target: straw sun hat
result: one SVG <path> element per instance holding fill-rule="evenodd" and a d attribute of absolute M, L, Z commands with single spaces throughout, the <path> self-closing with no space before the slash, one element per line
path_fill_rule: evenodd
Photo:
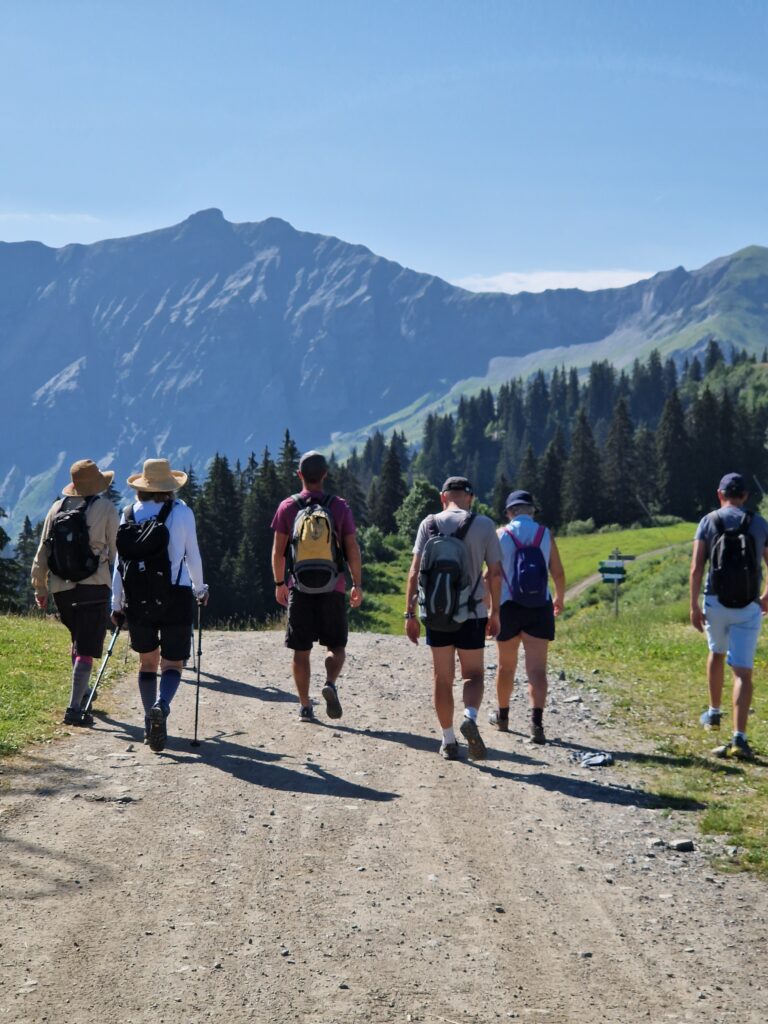
<path fill-rule="evenodd" d="M 128 485 L 137 490 L 152 492 L 169 492 L 176 491 L 184 485 L 188 478 L 187 473 L 180 470 L 172 470 L 167 459 L 149 459 L 144 462 L 142 473 L 130 476 L 127 480 Z"/>
<path fill-rule="evenodd" d="M 107 490 L 113 479 L 114 471 L 107 471 L 101 472 L 94 461 L 86 459 L 74 462 L 70 469 L 72 482 L 62 488 L 62 495 L 76 497 L 87 497 L 99 494 Z"/>

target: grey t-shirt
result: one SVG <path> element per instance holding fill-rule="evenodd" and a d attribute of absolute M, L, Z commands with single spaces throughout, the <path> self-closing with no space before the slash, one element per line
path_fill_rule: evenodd
<path fill-rule="evenodd" d="M 501 561 L 501 549 L 495 525 L 489 517 L 482 515 L 476 515 L 463 541 L 467 549 L 468 572 L 473 582 L 478 582 L 475 595 L 478 599 L 482 598 L 483 590 L 481 579 L 483 572 L 483 565 L 491 565 Z M 440 533 L 444 535 L 450 535 L 456 532 L 464 521 L 468 513 L 459 509 L 447 509 L 435 515 Z M 414 554 L 421 555 L 429 538 L 428 517 L 419 525 L 413 549 Z M 478 618 L 486 618 L 487 610 L 481 600 L 473 617 Z"/>
<path fill-rule="evenodd" d="M 762 581 L 762 570 L 764 551 L 768 543 L 768 522 L 761 516 L 754 514 L 749 529 L 749 533 L 754 539 L 759 573 Z M 717 536 L 717 528 L 710 514 L 700 521 L 694 539 L 705 542 L 708 559 L 711 553 L 712 546 Z M 746 511 L 729 505 L 718 510 L 726 529 L 732 529 L 740 525 Z M 704 594 L 711 594 L 711 587 L 710 572 L 708 571 Z"/>

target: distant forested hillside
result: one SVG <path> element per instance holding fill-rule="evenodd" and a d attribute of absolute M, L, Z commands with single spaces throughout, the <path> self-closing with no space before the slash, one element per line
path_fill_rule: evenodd
<path fill-rule="evenodd" d="M 556 530 L 600 528 L 610 524 L 650 523 L 657 515 L 695 519 L 714 506 L 717 482 L 726 471 L 739 470 L 753 482 L 757 500 L 768 479 L 768 364 L 738 351 L 727 362 L 717 343 L 710 342 L 702 359 L 687 360 L 679 373 L 673 361 L 653 352 L 646 363 L 635 362 L 629 371 L 618 371 L 607 362 L 594 362 L 582 380 L 573 369 L 508 381 L 494 397 L 489 389 L 461 401 L 455 415 L 430 415 L 419 448 L 409 447 L 402 433 L 374 434 L 343 463 L 331 456 L 328 489 L 345 497 L 353 507 L 368 564 L 389 557 L 382 539 L 397 534 L 408 543 L 422 515 L 439 510 L 439 486 L 448 474 L 463 473 L 473 481 L 478 498 L 500 522 L 506 493 L 515 486 L 532 490 L 540 510 L 539 518 Z M 271 518 L 280 499 L 297 490 L 298 448 L 287 429 L 279 452 L 253 453 L 244 465 L 217 453 L 201 481 L 192 469 L 182 496 L 195 510 L 207 576 L 215 596 L 210 612 L 220 621 L 260 622 L 277 612 L 271 584 Z M 23 607 L 29 604 L 28 572 L 38 530 L 27 519 L 16 545 L 16 559 L 1 559 L 0 589 L 6 606 Z M 11 541 L 0 529 L 0 545 Z"/>

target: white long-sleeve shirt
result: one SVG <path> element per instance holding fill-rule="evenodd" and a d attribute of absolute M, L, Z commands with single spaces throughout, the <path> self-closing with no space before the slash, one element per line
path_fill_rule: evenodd
<path fill-rule="evenodd" d="M 171 583 L 183 586 L 191 586 L 196 597 L 202 597 L 206 591 L 193 511 L 181 499 L 175 499 L 172 510 L 165 521 L 170 537 L 168 551 L 171 564 Z M 133 505 L 133 512 L 136 522 L 141 522 L 158 515 L 164 503 L 153 501 L 136 501 Z M 112 588 L 112 610 L 117 612 L 123 609 L 123 583 L 116 563 L 113 575 Z M 124 513 L 120 523 L 126 522 Z"/>

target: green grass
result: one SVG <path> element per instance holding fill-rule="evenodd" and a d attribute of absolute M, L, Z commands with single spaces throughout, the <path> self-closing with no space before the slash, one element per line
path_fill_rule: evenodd
<path fill-rule="evenodd" d="M 680 523 L 671 526 L 626 530 L 602 534 L 598 533 L 573 537 L 557 537 L 557 544 L 565 569 L 567 585 L 572 586 L 598 571 L 598 562 L 610 558 L 613 549 L 618 549 L 622 554 L 641 555 L 654 550 L 692 541 L 695 530 L 695 523 Z M 629 574 L 634 571 L 632 563 L 627 563 Z"/>
<path fill-rule="evenodd" d="M 69 636 L 65 628 L 51 619 L 6 615 L 0 616 L 0 756 L 16 753 L 31 742 L 48 740 L 59 726 L 70 695 L 71 670 Z"/>
<path fill-rule="evenodd" d="M 730 737 L 730 713 L 725 714 L 721 733 L 704 733 L 697 720 L 708 701 L 705 672 L 706 640 L 689 625 L 687 592 L 688 550 L 681 550 L 637 564 L 621 590 L 619 617 L 614 617 L 611 603 L 612 587 L 600 584 L 590 589 L 577 601 L 558 628 L 558 639 L 552 650 L 552 666 L 563 667 L 571 678 L 580 676 L 609 695 L 614 723 L 643 738 L 652 751 L 636 759 L 646 790 L 667 802 L 688 801 L 701 806 L 700 827 L 703 832 L 727 837 L 727 843 L 744 848 L 737 865 L 768 875 L 768 758 L 762 757 L 753 765 L 712 758 L 711 748 Z M 764 681 L 768 672 L 768 641 L 762 637 L 755 666 L 756 690 L 749 728 L 750 740 L 757 751 L 768 751 L 768 710 L 763 699 Z M 729 712 L 730 682 L 727 678 L 723 706 Z M 622 761 L 633 772 L 631 758 Z"/>

